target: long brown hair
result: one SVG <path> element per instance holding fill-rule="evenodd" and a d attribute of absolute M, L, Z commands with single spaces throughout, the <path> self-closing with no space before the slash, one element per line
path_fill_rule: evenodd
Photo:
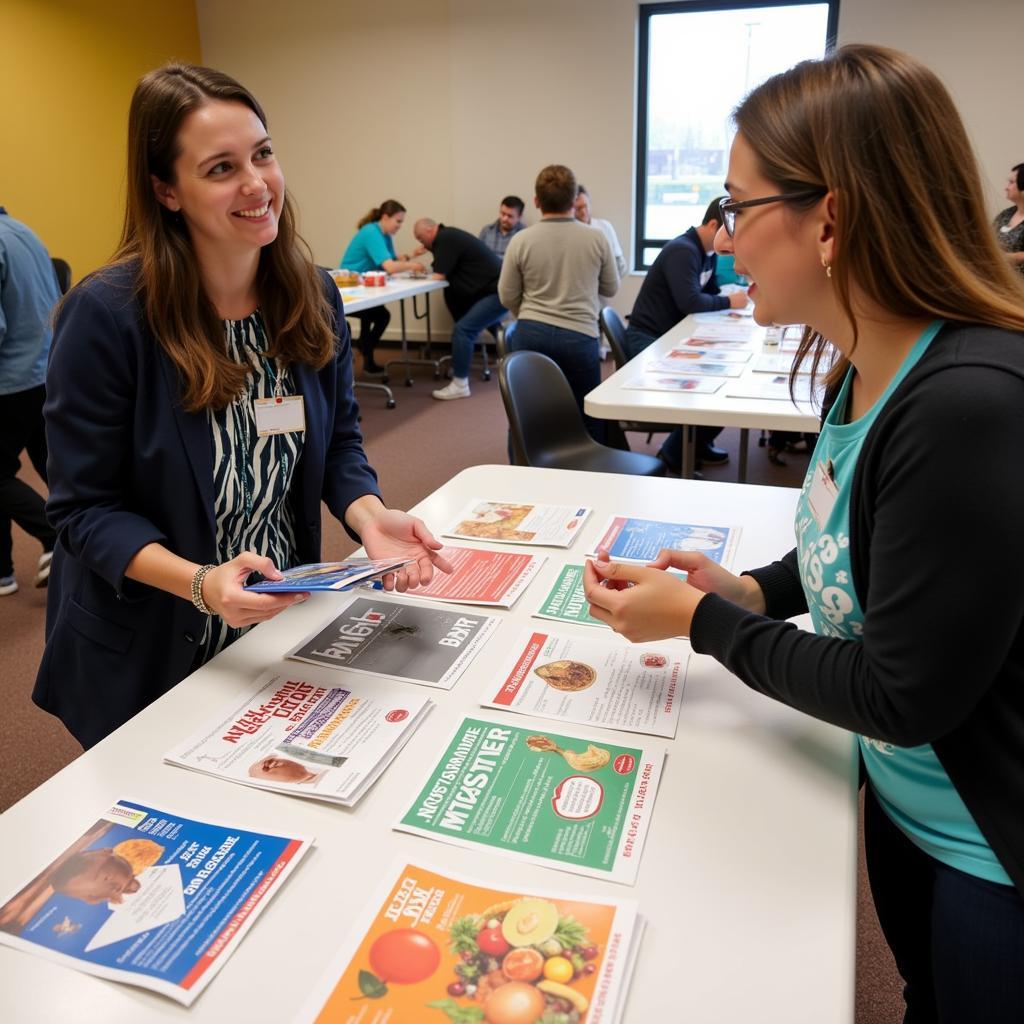
<path fill-rule="evenodd" d="M 172 185 L 175 179 L 174 165 L 179 154 L 178 131 L 185 117 L 211 100 L 243 103 L 267 126 L 267 120 L 257 101 L 244 87 L 220 71 L 188 64 L 172 63 L 146 74 L 137 84 L 129 111 L 127 201 L 123 230 L 114 263 L 139 262 L 137 290 L 150 329 L 178 370 L 185 410 L 224 409 L 243 389 L 248 369 L 226 355 L 223 324 L 204 291 L 189 233 L 181 216 L 157 202 L 150 176 Z M 330 309 L 310 253 L 297 231 L 295 209 L 286 193 L 275 240 L 261 249 L 256 284 L 270 348 L 268 354 L 286 364 L 299 361 L 321 369 L 334 356 L 335 340 Z"/>
<path fill-rule="evenodd" d="M 755 152 L 762 174 L 783 192 L 817 189 L 834 193 L 836 227 L 831 279 L 841 307 L 853 326 L 855 346 L 857 327 L 851 301 L 851 283 L 885 310 L 902 317 L 978 323 L 1024 331 L 1024 288 L 998 247 L 989 222 L 975 156 L 952 98 L 936 75 L 912 57 L 898 51 L 870 45 L 848 45 L 820 61 L 807 61 L 766 81 L 741 103 L 734 116 L 739 130 Z M 806 328 L 789 381 L 793 390 L 800 363 L 812 353 L 811 372 L 816 375 L 830 342 L 811 327 Z M 850 362 L 837 354 L 824 379 L 829 387 L 841 382 Z M 789 205 L 808 208 L 820 200 L 813 198 Z"/>
<path fill-rule="evenodd" d="M 392 217 L 399 213 L 403 213 L 407 212 L 405 207 L 399 202 L 393 199 L 387 199 L 377 207 L 373 208 L 357 222 L 357 228 L 361 228 L 367 224 L 376 222 L 380 220 L 382 216 L 387 216 Z"/>

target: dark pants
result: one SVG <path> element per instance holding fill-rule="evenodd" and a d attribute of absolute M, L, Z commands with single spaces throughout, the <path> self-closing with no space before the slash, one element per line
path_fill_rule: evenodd
<path fill-rule="evenodd" d="M 0 577 L 11 575 L 13 571 L 11 524 L 12 520 L 27 533 L 39 540 L 45 551 L 53 550 L 56 536 L 46 519 L 44 499 L 27 484 L 18 478 L 21 451 L 27 451 L 35 470 L 46 480 L 46 447 L 42 416 L 45 387 L 41 386 L 0 396 Z"/>
<path fill-rule="evenodd" d="M 683 430 L 677 426 L 668 434 L 659 451 L 659 456 L 676 473 L 681 472 L 682 462 Z M 630 325 L 625 332 L 624 345 L 627 358 L 631 360 L 655 341 L 655 337 Z M 702 451 L 715 440 L 724 428 L 711 426 L 697 426 L 695 430 L 696 444 L 696 457 L 699 462 Z"/>
<path fill-rule="evenodd" d="M 559 366 L 568 381 L 589 434 L 600 443 L 606 443 L 606 423 L 583 414 L 584 397 L 601 383 L 599 342 L 597 337 L 535 321 L 519 320 L 513 333 L 505 336 L 508 351 L 533 350 L 548 356 Z"/>
<path fill-rule="evenodd" d="M 360 333 L 356 344 L 363 356 L 364 360 L 372 362 L 375 347 L 380 341 L 391 319 L 391 314 L 384 305 L 371 309 L 348 315 L 357 318 L 360 323 Z"/>
<path fill-rule="evenodd" d="M 1024 901 L 1013 887 L 992 883 L 941 864 L 918 848 L 896 827 L 881 808 L 868 783 L 865 796 L 865 838 L 867 867 L 879 921 L 905 983 L 904 994 L 907 1006 L 904 1024 L 1020 1024 L 1024 1019 Z"/>

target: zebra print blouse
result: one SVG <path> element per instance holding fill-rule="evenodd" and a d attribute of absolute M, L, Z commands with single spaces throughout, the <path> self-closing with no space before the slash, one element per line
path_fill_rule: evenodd
<path fill-rule="evenodd" d="M 265 354 L 269 348 L 261 315 L 258 310 L 243 320 L 225 320 L 227 354 L 234 360 L 251 366 L 243 392 L 226 409 L 208 412 L 213 444 L 214 504 L 218 563 L 222 563 L 249 549 L 271 558 L 279 569 L 295 565 L 296 545 L 294 516 L 288 497 L 295 468 L 304 448 L 302 431 L 260 437 L 256 429 L 254 400 L 273 397 L 278 380 L 284 395 L 295 395 L 295 383 L 287 369 L 281 369 Z M 197 653 L 196 666 L 201 665 L 246 632 L 248 627 L 231 628 L 219 616 L 210 617 Z"/>

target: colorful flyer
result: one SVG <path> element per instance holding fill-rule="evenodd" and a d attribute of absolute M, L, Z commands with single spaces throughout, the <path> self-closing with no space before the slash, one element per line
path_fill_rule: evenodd
<path fill-rule="evenodd" d="M 423 788 L 394 828 L 454 845 L 491 852 L 545 866 L 625 884 L 634 884 L 665 757 L 665 747 L 650 745 L 639 747 L 619 745 L 612 736 L 545 731 L 510 725 L 507 719 L 465 718 L 427 776 Z"/>
<path fill-rule="evenodd" d="M 432 705 L 426 694 L 392 680 L 347 680 L 341 685 L 337 674 L 326 669 L 284 663 L 264 673 L 244 696 L 235 698 L 193 736 L 165 756 L 165 762 L 245 785 L 352 806 L 357 802 L 401 750 Z"/>
<path fill-rule="evenodd" d="M 35 954 L 95 976 L 143 987 L 189 1006 L 219 970 L 307 850 L 310 839 L 246 831 L 220 823 L 203 822 L 122 799 L 99 817 L 97 822 L 0 907 L 0 943 Z"/>
<path fill-rule="evenodd" d="M 453 571 L 450 575 L 436 572 L 429 585 L 404 593 L 406 599 L 431 599 L 444 602 L 510 608 L 530 583 L 546 560 L 544 556 L 516 552 L 446 546 L 440 553 L 452 563 Z"/>
<path fill-rule="evenodd" d="M 660 375 L 656 372 L 639 376 L 624 384 L 623 388 L 627 390 L 640 390 L 682 392 L 697 394 L 712 394 L 718 391 L 725 378 L 694 376 L 680 376 Z"/>
<path fill-rule="evenodd" d="M 474 499 L 465 508 L 444 535 L 457 538 L 543 546 L 570 547 L 592 510 L 587 507 L 502 502 Z"/>
<path fill-rule="evenodd" d="M 665 359 L 645 365 L 644 370 L 650 374 L 678 374 L 682 373 L 703 376 L 713 376 L 734 378 L 741 376 L 745 369 L 745 363 L 718 359 L 716 353 L 702 352 L 704 359 L 682 362 L 677 359 Z M 722 355 L 742 355 L 745 353 L 735 353 L 723 352 Z"/>
<path fill-rule="evenodd" d="M 246 585 L 244 589 L 255 592 L 266 593 L 346 590 L 359 583 L 378 578 L 409 563 L 409 559 L 350 559 L 342 562 L 311 563 L 283 570 L 281 580 L 260 579 L 256 582 Z"/>
<path fill-rule="evenodd" d="M 582 898 L 548 890 L 515 891 L 461 875 L 456 877 L 443 868 L 398 860 L 385 870 L 381 884 L 295 1020 L 295 1024 L 483 1024 L 497 1021 L 512 1024 L 614 1024 L 621 1020 L 629 982 L 643 930 L 635 902 L 600 897 Z"/>
<path fill-rule="evenodd" d="M 635 646 L 619 639 L 608 640 L 542 632 L 526 628 L 498 677 L 502 682 L 490 682 L 481 697 L 481 705 L 563 722 L 671 737 L 675 736 L 690 650 L 684 642 L 677 640 Z"/>
<path fill-rule="evenodd" d="M 654 560 L 662 549 L 700 552 L 727 568 L 731 566 L 740 534 L 739 526 L 728 526 L 669 522 L 622 516 L 612 516 L 606 525 L 599 540 L 594 544 L 594 555 L 599 547 L 608 551 L 612 559 L 644 563 Z"/>
<path fill-rule="evenodd" d="M 534 617 L 598 627 L 608 630 L 609 626 L 590 615 L 583 582 L 584 566 L 568 564 L 563 566 L 547 595 L 537 610 L 533 613 Z"/>
<path fill-rule="evenodd" d="M 679 367 L 688 363 L 704 360 L 743 364 L 749 361 L 752 354 L 750 350 L 742 350 L 686 348 L 675 348 L 661 355 L 659 363 L 676 367 L 675 372 L 679 372 Z"/>
<path fill-rule="evenodd" d="M 288 653 L 288 658 L 345 671 L 387 677 L 445 689 L 451 688 L 497 626 L 499 620 L 492 616 L 402 600 L 381 594 L 366 596 L 358 594 Z"/>

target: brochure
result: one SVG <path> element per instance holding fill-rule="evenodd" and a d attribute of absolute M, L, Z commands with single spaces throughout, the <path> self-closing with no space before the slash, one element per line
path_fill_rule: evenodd
<path fill-rule="evenodd" d="M 743 398 L 751 398 L 792 402 L 790 391 L 788 372 L 777 376 L 752 377 L 736 382 L 730 382 L 730 387 L 726 393 L 726 397 Z M 795 383 L 795 402 L 809 403 L 811 399 L 809 377 L 799 377 Z"/>
<path fill-rule="evenodd" d="M 716 361 L 717 357 L 715 353 L 701 350 L 693 350 L 701 353 L 705 359 L 684 363 L 677 359 L 668 358 L 646 365 L 644 372 L 658 374 L 691 374 L 705 376 L 740 377 L 746 368 L 742 362 L 728 361 Z M 722 355 L 742 355 L 743 353 L 722 352 Z"/>
<path fill-rule="evenodd" d="M 251 832 L 220 823 L 203 822 L 127 800 L 120 800 L 0 908 L 0 942 L 104 979 L 138 985 L 189 1006 L 222 966 L 309 847 L 309 838 Z"/>
<path fill-rule="evenodd" d="M 755 323 L 732 320 L 725 320 L 718 322 L 703 322 L 699 324 L 694 332 L 685 343 L 690 346 L 693 341 L 714 342 L 737 342 L 750 343 L 760 339 L 763 328 Z"/>
<path fill-rule="evenodd" d="M 245 590 L 264 593 L 322 591 L 326 590 L 339 591 L 396 570 L 410 563 L 409 559 L 350 559 L 342 562 L 312 563 L 282 570 L 283 580 L 261 579 L 245 586 Z"/>
<path fill-rule="evenodd" d="M 461 847 L 478 849 L 549 867 L 626 884 L 635 883 L 665 755 L 664 746 L 625 747 L 609 736 L 546 731 L 510 725 L 507 719 L 465 718 L 427 775 L 425 784 L 395 828 Z"/>
<path fill-rule="evenodd" d="M 678 640 L 636 646 L 622 641 L 541 632 L 526 628 L 498 677 L 501 683 L 489 683 L 480 700 L 481 705 L 564 722 L 657 735 L 672 738 L 676 732 L 690 648 Z"/>
<path fill-rule="evenodd" d="M 296 1019 L 294 1024 L 379 1024 L 383 1022 L 429 1024 L 481 1024 L 485 1022 L 583 1024 L 615 1024 L 620 1020 L 643 929 L 635 901 L 570 896 L 553 890 L 511 890 L 437 866 L 400 859 L 386 869 L 384 878 Z"/>
<path fill-rule="evenodd" d="M 533 613 L 534 617 L 610 629 L 607 625 L 589 614 L 589 604 L 585 596 L 583 580 L 584 565 L 567 564 L 562 567 L 550 590 L 538 609 Z"/>
<path fill-rule="evenodd" d="M 328 619 L 287 654 L 289 658 L 345 671 L 387 677 L 449 690 L 500 622 L 496 617 L 405 601 L 381 594 L 366 596 L 361 594 L 351 598 L 340 612 L 334 610 Z"/>
<path fill-rule="evenodd" d="M 697 394 L 714 394 L 721 386 L 724 379 L 713 377 L 694 377 L 672 376 L 653 374 L 645 374 L 631 380 L 623 385 L 623 389 L 681 392 L 687 392 Z"/>
<path fill-rule="evenodd" d="M 428 697 L 390 680 L 340 682 L 337 672 L 282 663 L 263 674 L 244 697 L 236 698 L 192 737 L 165 756 L 165 762 L 241 784 L 351 806 L 357 802 L 401 750 L 432 705 Z"/>
<path fill-rule="evenodd" d="M 676 367 L 675 372 L 679 372 L 681 364 L 704 360 L 713 360 L 718 362 L 747 363 L 753 353 L 749 349 L 739 350 L 700 348 L 674 348 L 663 354 L 659 360 L 659 364 L 672 365 Z"/>
<path fill-rule="evenodd" d="M 731 565 L 740 534 L 739 526 L 707 525 L 660 521 L 624 516 L 612 516 L 606 524 L 599 540 L 595 543 L 593 555 L 600 548 L 608 551 L 611 559 L 645 563 L 655 559 L 663 548 L 684 551 L 698 551 L 727 568 Z"/>
<path fill-rule="evenodd" d="M 545 561 L 545 556 L 516 552 L 446 546 L 440 553 L 452 563 L 453 571 L 450 575 L 436 572 L 430 584 L 405 593 L 404 598 L 429 599 L 445 602 L 509 608 L 513 605 L 532 580 Z"/>
<path fill-rule="evenodd" d="M 723 351 L 735 351 L 752 352 L 752 344 L 755 339 L 747 340 L 731 340 L 727 338 L 707 337 L 703 335 L 695 335 L 681 342 L 682 346 L 694 349 L 711 350 L 713 354 Z"/>
<path fill-rule="evenodd" d="M 569 547 L 592 510 L 586 507 L 501 502 L 473 499 L 445 532 L 446 536 L 477 540 L 494 541 L 506 543 L 561 547 Z"/>

